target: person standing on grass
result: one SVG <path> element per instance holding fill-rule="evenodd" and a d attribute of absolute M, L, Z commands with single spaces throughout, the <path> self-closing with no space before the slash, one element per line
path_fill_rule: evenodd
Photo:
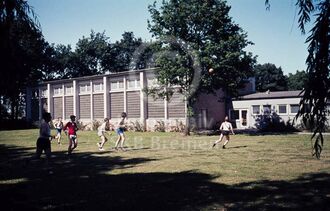
<path fill-rule="evenodd" d="M 44 151 L 46 155 L 47 161 L 47 168 L 51 168 L 48 166 L 51 164 L 49 164 L 51 160 L 51 140 L 55 138 L 55 136 L 53 135 L 51 135 L 51 129 L 49 123 L 50 122 L 52 118 L 50 113 L 46 112 L 42 115 L 43 120 L 40 127 L 39 132 L 39 136 L 36 143 L 36 154 L 35 158 L 40 159 L 42 152 Z M 50 174 L 52 174 L 52 171 L 49 171 Z"/>
<path fill-rule="evenodd" d="M 108 141 L 107 137 L 105 135 L 106 131 L 109 130 L 110 130 L 110 125 L 111 125 L 108 118 L 105 118 L 103 123 L 98 127 L 98 135 L 100 138 L 101 139 L 100 142 L 97 143 L 98 146 L 100 151 L 104 151 L 104 148 L 103 147 L 105 143 L 106 142 Z"/>
<path fill-rule="evenodd" d="M 124 147 L 123 147 L 125 140 L 125 136 L 124 131 L 126 127 L 126 123 L 125 120 L 127 116 L 126 112 L 122 112 L 121 117 L 121 119 L 118 124 L 116 130 L 116 132 L 118 136 L 118 138 L 116 142 L 115 149 L 118 150 L 118 147 L 120 143 L 120 149 L 124 151 L 125 151 Z"/>
<path fill-rule="evenodd" d="M 228 116 L 226 116 L 224 121 L 221 125 L 219 129 L 220 129 L 221 133 L 219 139 L 216 141 L 214 143 L 212 147 L 215 147 L 217 143 L 221 142 L 224 136 L 226 139 L 224 143 L 222 148 L 224 149 L 227 147 L 225 147 L 228 142 L 229 142 L 230 138 L 230 133 L 235 134 L 233 130 L 232 124 L 229 121 L 229 120 Z"/>
<path fill-rule="evenodd" d="M 76 147 L 77 147 L 78 143 L 77 135 L 76 132 L 78 129 L 77 125 L 75 121 L 75 115 L 71 115 L 70 117 L 70 121 L 67 123 L 66 124 L 63 129 L 68 136 L 69 142 L 68 150 L 68 154 L 69 156 Z"/>
<path fill-rule="evenodd" d="M 63 124 L 62 119 L 61 117 L 58 117 L 58 119 L 56 123 L 55 122 L 56 136 L 55 138 L 57 139 L 57 143 L 60 144 L 61 144 L 61 133 L 63 128 Z"/>

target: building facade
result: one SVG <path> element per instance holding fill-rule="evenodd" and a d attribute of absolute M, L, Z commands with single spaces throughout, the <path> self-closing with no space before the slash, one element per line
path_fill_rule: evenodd
<path fill-rule="evenodd" d="M 239 129 L 256 128 L 256 123 L 257 118 L 261 115 L 274 114 L 278 115 L 281 120 L 285 122 L 293 121 L 299 109 L 299 105 L 301 98 L 301 91 L 278 91 L 274 92 L 266 91 L 268 92 L 256 93 L 250 94 L 242 96 L 232 101 L 232 107 L 230 110 L 230 119 L 235 123 L 237 128 Z M 299 118 L 294 124 L 300 124 Z"/>
<path fill-rule="evenodd" d="M 109 118 L 114 125 L 119 121 L 121 112 L 126 112 L 128 116 L 128 122 L 133 125 L 141 125 L 145 130 L 152 131 L 159 125 L 163 125 L 167 131 L 175 131 L 181 126 L 185 124 L 185 119 L 187 112 L 186 102 L 183 95 L 176 91 L 169 101 L 160 98 L 156 99 L 152 95 L 147 95 L 144 89 L 148 87 L 158 86 L 154 73 L 154 69 L 145 69 L 102 75 L 51 81 L 41 83 L 38 87 L 32 87 L 27 89 L 26 115 L 28 120 L 38 121 L 44 111 L 50 112 L 55 120 L 60 116 L 64 121 L 68 121 L 71 114 L 76 115 L 79 122 L 88 126 L 85 128 L 92 129 L 94 121 L 102 121 L 105 117 Z M 195 115 L 191 119 L 191 123 L 197 128 L 210 128 L 217 122 L 221 121 L 225 115 L 225 107 L 224 103 L 217 100 L 223 96 L 223 91 L 219 91 L 214 95 L 210 95 L 202 94 L 197 100 L 194 110 Z"/>

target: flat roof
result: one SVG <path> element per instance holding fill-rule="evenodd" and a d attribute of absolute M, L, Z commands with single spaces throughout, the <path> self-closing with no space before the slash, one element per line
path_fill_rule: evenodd
<path fill-rule="evenodd" d="M 233 100 L 246 100 L 263 99 L 271 99 L 290 98 L 298 98 L 302 97 L 303 93 L 303 91 L 301 90 L 298 90 L 294 91 L 271 91 L 261 92 L 245 95 L 239 97 Z"/>
<path fill-rule="evenodd" d="M 112 72 L 107 74 L 95 75 L 78 77 L 66 79 L 57 79 L 53 80 L 45 81 L 40 82 L 39 85 L 50 84 L 59 83 L 59 82 L 63 83 L 66 82 L 70 82 L 74 80 L 87 80 L 103 78 L 105 76 L 112 76 L 112 77 L 125 75 L 130 74 L 137 74 L 141 72 L 152 71 L 153 71 L 158 68 L 149 68 L 147 69 L 129 70 L 128 71 L 116 72 Z"/>

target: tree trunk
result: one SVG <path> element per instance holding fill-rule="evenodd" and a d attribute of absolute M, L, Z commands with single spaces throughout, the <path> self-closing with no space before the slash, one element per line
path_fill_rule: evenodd
<path fill-rule="evenodd" d="M 190 121 L 189 108 L 189 104 L 188 102 L 190 101 L 186 100 L 185 104 L 186 104 L 185 120 L 186 121 L 185 126 L 184 134 L 185 136 L 189 136 L 190 134 Z"/>

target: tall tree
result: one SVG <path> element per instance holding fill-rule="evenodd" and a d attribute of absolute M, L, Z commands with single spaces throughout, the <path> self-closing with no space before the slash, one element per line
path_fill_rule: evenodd
<path fill-rule="evenodd" d="M 135 67 L 138 62 L 137 61 L 138 58 L 134 58 L 134 56 L 138 56 L 139 55 L 135 55 L 138 51 L 139 52 L 138 48 L 141 48 L 143 43 L 141 38 L 135 38 L 134 33 L 132 32 L 124 32 L 122 35 L 122 39 L 119 41 L 114 42 L 116 43 L 110 43 L 108 47 L 105 52 L 103 59 L 102 64 L 103 69 L 110 72 L 119 72 L 126 71 L 132 69 L 140 69 Z"/>
<path fill-rule="evenodd" d="M 233 93 L 240 84 L 241 79 L 248 77 L 251 73 L 252 66 L 254 59 L 251 54 L 246 53 L 243 49 L 250 43 L 246 39 L 247 35 L 243 31 L 237 24 L 234 24 L 228 14 L 231 7 L 226 5 L 226 1 L 216 0 L 203 1 L 193 0 L 171 0 L 167 1 L 163 1 L 162 6 L 158 9 L 156 3 L 148 7 L 151 14 L 151 20 L 148 25 L 150 31 L 153 35 L 161 44 L 161 50 L 155 64 L 159 67 L 156 73 L 159 84 L 163 87 L 156 90 L 158 96 L 163 97 L 170 98 L 174 91 L 173 87 L 180 87 L 180 91 L 184 94 L 188 106 L 187 111 L 191 110 L 194 101 L 196 96 L 199 92 L 212 92 L 222 87 L 227 93 Z M 189 123 L 187 115 L 185 133 L 189 135 Z M 211 68 L 215 69 L 211 74 L 207 71 Z"/>
<path fill-rule="evenodd" d="M 260 92 L 263 92 L 268 90 L 273 91 L 280 91 L 287 90 L 287 82 L 282 70 L 281 67 L 277 68 L 274 64 L 267 63 L 263 64 L 259 64 L 254 67 L 256 82 L 256 90 Z"/>
<path fill-rule="evenodd" d="M 308 76 L 306 72 L 304 71 L 299 71 L 297 70 L 295 74 L 289 73 L 286 80 L 287 80 L 288 90 L 302 90 L 304 89 L 308 79 Z"/>
<path fill-rule="evenodd" d="M 305 27 L 306 23 L 310 22 L 310 17 L 314 14 L 315 20 L 310 31 L 310 34 L 306 40 L 308 44 L 308 56 L 306 60 L 308 79 L 300 105 L 300 109 L 297 115 L 297 117 L 301 116 L 306 124 L 307 122 L 312 128 L 314 132 L 312 137 L 312 141 L 314 138 L 313 151 L 313 156 L 319 158 L 322 150 L 324 139 L 322 134 L 326 127 L 329 113 L 327 107 L 330 95 L 330 0 L 297 0 L 296 5 L 299 9 L 298 15 L 299 17 L 298 21 L 301 32 L 305 35 Z M 265 0 L 268 9 L 270 7 L 269 0 Z M 305 109 L 307 105 L 309 109 Z"/>
<path fill-rule="evenodd" d="M 11 108 L 11 118 L 17 118 L 19 113 L 18 111 L 20 100 L 20 95 L 26 86 L 33 82 L 36 82 L 41 76 L 39 69 L 43 52 L 45 47 L 45 42 L 42 35 L 36 18 L 31 8 L 25 0 L 0 0 L 0 63 L 1 67 L 0 88 L 0 96 L 10 100 Z"/>
<path fill-rule="evenodd" d="M 108 39 L 105 34 L 105 32 L 101 33 L 96 33 L 92 30 L 89 37 L 84 37 L 79 40 L 76 45 L 76 49 L 72 55 L 71 61 L 73 66 L 67 70 L 66 77 L 77 77 L 93 75 L 100 74 L 104 74 L 105 70 L 102 66 L 103 60 L 109 46 Z"/>

